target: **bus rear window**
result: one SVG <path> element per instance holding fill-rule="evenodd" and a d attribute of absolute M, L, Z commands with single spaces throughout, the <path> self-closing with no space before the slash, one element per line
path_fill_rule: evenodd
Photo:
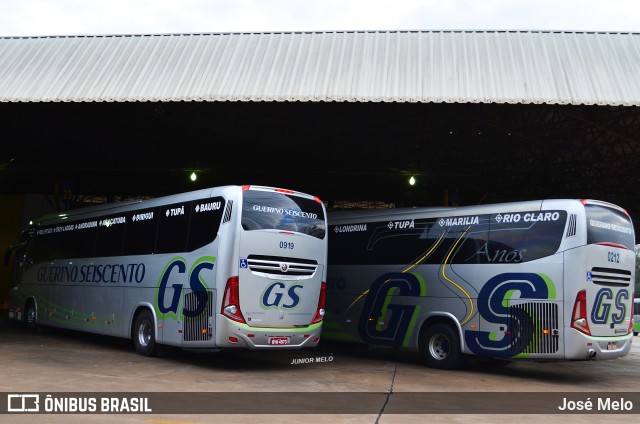
<path fill-rule="evenodd" d="M 244 230 L 276 230 L 297 232 L 313 236 L 320 239 L 324 239 L 326 232 L 326 220 L 322 204 L 314 200 L 294 195 L 268 191 L 248 190 L 243 192 L 242 226 Z"/>
<path fill-rule="evenodd" d="M 623 245 L 630 250 L 634 250 L 635 240 L 632 223 L 627 215 L 620 211 L 600 205 L 587 204 L 585 206 L 587 221 L 587 244 L 606 243 L 613 243 Z"/>

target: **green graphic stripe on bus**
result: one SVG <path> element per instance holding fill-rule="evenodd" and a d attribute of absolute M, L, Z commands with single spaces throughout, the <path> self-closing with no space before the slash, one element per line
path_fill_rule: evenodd
<path fill-rule="evenodd" d="M 283 249 L 287 249 L 287 256 L 315 265 L 313 277 L 291 273 L 280 278 L 289 287 L 295 279 L 304 280 L 304 289 L 318 295 L 326 278 L 328 244 L 326 207 L 316 196 L 289 189 L 254 185 L 225 185 L 141 200 L 108 203 L 46 215 L 30 220 L 17 242 L 6 251 L 5 258 L 13 264 L 8 319 L 25 322 L 32 331 L 38 324 L 131 339 L 138 353 L 145 356 L 157 355 L 159 344 L 192 349 L 215 350 L 220 342 L 228 347 L 233 325 L 217 326 L 221 311 L 216 303 L 223 295 L 229 281 L 238 282 L 242 259 L 249 256 L 282 257 Z M 303 332 L 318 309 L 317 299 L 306 299 L 302 289 L 294 289 L 292 293 L 300 298 L 295 313 L 281 315 L 278 320 L 264 325 L 300 328 Z M 263 273 L 250 273 L 241 288 L 233 293 L 237 301 L 241 294 L 247 313 L 259 304 L 261 291 L 275 280 Z M 232 333 L 244 339 L 234 347 L 262 349 L 285 349 L 318 346 L 319 325 L 312 338 L 296 345 L 282 346 L 279 329 L 271 330 L 269 344 L 242 334 Z M 296 299 L 289 299 L 285 305 L 291 309 Z M 307 333 L 295 333 L 300 340 Z"/>
<path fill-rule="evenodd" d="M 633 304 L 633 310 L 631 314 L 631 318 L 633 321 L 633 331 L 634 335 L 638 335 L 640 332 L 640 298 L 636 294 Z"/>
<path fill-rule="evenodd" d="M 389 309 L 395 304 L 422 308 L 407 347 L 421 350 L 428 363 L 437 368 L 457 367 L 455 354 L 447 361 L 442 361 L 441 352 L 418 337 L 427 333 L 435 343 L 443 330 L 455 340 L 455 329 L 462 329 L 460 344 L 452 343 L 455 352 L 491 357 L 565 360 L 612 359 L 628 354 L 631 346 L 629 314 L 635 257 L 633 224 L 627 212 L 620 206 L 592 199 L 537 199 L 529 201 L 445 208 L 394 208 L 374 210 L 335 210 L 330 215 L 328 280 L 334 283 L 327 292 L 327 303 L 347 334 L 360 335 L 370 345 L 380 344 L 391 317 L 373 313 Z M 419 273 L 429 285 L 426 296 L 403 297 L 397 293 L 372 307 L 376 293 L 370 283 L 380 275 L 402 270 Z M 404 348 L 407 328 L 401 327 L 402 338 L 395 341 Z M 440 315 L 435 331 L 429 316 Z M 337 330 L 333 330 L 326 335 L 331 338 Z"/>
<path fill-rule="evenodd" d="M 385 324 L 384 319 L 387 315 L 387 313 L 391 314 L 391 310 L 389 310 L 389 304 L 393 296 L 398 295 L 399 289 L 398 287 L 392 287 L 386 294 L 381 310 L 380 315 L 381 320 L 376 322 L 376 331 L 380 331 L 384 330 Z"/>
<path fill-rule="evenodd" d="M 342 330 L 342 326 L 338 323 L 331 312 L 328 311 L 327 310 L 323 319 L 324 322 L 323 327 L 323 332 L 327 329 L 338 330 L 336 331 Z"/>
<path fill-rule="evenodd" d="M 537 347 L 544 343 L 543 336 L 545 329 L 550 331 L 552 329 L 544 327 L 550 327 L 550 323 L 548 322 L 548 317 L 537 314 L 531 310 L 529 313 L 533 321 L 536 330 L 531 335 L 531 340 L 525 350 L 528 352 L 520 352 L 513 358 L 527 358 L 534 352 Z M 546 284 L 547 288 L 547 300 L 557 300 L 557 294 L 555 285 L 549 276 L 540 273 L 538 274 Z M 547 334 L 546 337 L 556 337 L 551 334 Z M 557 322 L 555 327 L 560 326 Z M 546 320 L 544 324 L 542 320 Z M 555 339 L 556 343 L 557 339 Z"/>
<path fill-rule="evenodd" d="M 522 305 L 515 303 L 516 299 L 547 301 L 554 299 L 556 294 L 555 287 L 549 277 L 543 274 L 527 273 L 504 273 L 492 277 L 483 287 L 478 296 L 478 310 L 482 318 L 488 322 L 504 328 L 501 337 L 499 332 L 493 331 L 465 331 L 465 340 L 470 350 L 474 353 L 502 357 L 521 357 L 538 345 L 540 335 L 544 327 L 540 318 L 535 314 L 536 307 L 529 307 L 530 302 Z"/>
<path fill-rule="evenodd" d="M 262 332 L 276 332 L 281 334 L 298 333 L 310 333 L 318 330 L 322 327 L 323 323 L 321 322 L 314 324 L 301 328 L 292 328 L 270 327 L 251 327 L 245 324 L 237 322 L 233 322 L 233 325 L 238 327 L 238 329 L 251 333 Z"/>
<path fill-rule="evenodd" d="M 412 346 L 413 339 L 412 338 L 421 309 L 421 305 L 416 305 L 414 313 L 413 313 L 406 332 L 402 345 L 404 347 L 408 347 Z"/>
<path fill-rule="evenodd" d="M 162 320 L 167 319 L 172 319 L 176 320 L 185 317 L 194 317 L 199 315 L 206 310 L 207 303 L 207 292 L 209 285 L 205 278 L 200 274 L 213 271 L 216 259 L 214 256 L 206 256 L 198 258 L 187 273 L 187 262 L 185 258 L 177 256 L 168 261 L 165 266 L 159 279 L 155 299 L 155 308 L 158 319 Z M 180 308 L 182 301 L 182 293 L 187 284 L 189 289 L 196 294 L 196 307 L 193 309 Z"/>
<path fill-rule="evenodd" d="M 118 318 L 112 314 L 106 315 L 101 315 L 93 313 L 77 311 L 57 304 L 47 297 L 39 296 L 36 307 L 38 316 L 38 323 L 49 323 L 56 322 L 66 325 L 70 324 L 85 327 L 97 327 L 104 324 L 111 325 L 118 327 L 122 325 Z M 21 303 L 26 305 L 28 300 L 36 295 L 36 291 L 31 288 L 27 288 L 20 295 Z"/>
<path fill-rule="evenodd" d="M 322 338 L 326 337 L 328 339 L 336 341 L 353 342 L 361 342 L 360 338 L 354 335 L 349 333 L 336 319 L 331 312 L 327 311 L 324 317 L 322 327 Z"/>
<path fill-rule="evenodd" d="M 392 302 L 400 298 L 418 298 L 426 296 L 426 283 L 420 274 L 397 272 L 391 272 L 380 276 L 371 284 L 368 295 L 362 310 L 358 325 L 358 330 L 361 337 L 365 342 L 400 347 L 405 343 L 407 332 L 412 332 L 420 309 L 416 305 L 405 305 Z"/>
<path fill-rule="evenodd" d="M 545 282 L 547 286 L 548 298 L 550 300 L 556 299 L 556 291 L 555 286 L 549 277 L 543 274 L 538 274 Z M 502 305 L 505 308 L 509 307 L 512 303 L 512 297 L 516 294 L 520 295 L 520 291 L 516 289 L 511 289 L 506 292 L 503 298 Z"/>

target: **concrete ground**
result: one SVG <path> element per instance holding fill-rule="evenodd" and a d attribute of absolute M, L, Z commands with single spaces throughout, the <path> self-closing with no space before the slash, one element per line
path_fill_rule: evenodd
<path fill-rule="evenodd" d="M 622 397 L 634 403 L 633 408 L 625 413 L 640 414 L 640 339 L 636 336 L 631 354 L 613 361 L 539 363 L 519 362 L 503 366 L 475 362 L 461 370 L 444 371 L 427 368 L 417 354 L 329 345 L 314 350 L 266 352 L 244 351 L 224 353 L 196 353 L 175 351 L 164 357 L 150 358 L 137 355 L 128 340 L 56 330 L 33 334 L 0 319 L 0 391 L 5 398 L 11 394 L 70 395 L 74 397 L 149 397 L 154 401 L 153 412 L 140 414 L 0 414 L 0 422 L 23 423 L 156 423 L 160 424 L 225 422 L 406 423 L 558 422 L 586 422 L 595 418 L 588 415 L 560 415 L 545 401 L 560 402 L 565 398 L 579 400 L 588 395 Z M 606 411 L 600 419 L 621 419 L 627 422 L 638 419 Z M 480 410 L 485 405 L 489 413 L 467 413 Z M 416 409 L 418 414 L 401 413 Z"/>

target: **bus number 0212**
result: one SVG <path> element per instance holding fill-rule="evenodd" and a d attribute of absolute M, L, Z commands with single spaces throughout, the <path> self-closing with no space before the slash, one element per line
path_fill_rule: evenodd
<path fill-rule="evenodd" d="M 616 263 L 620 263 L 620 254 L 618 253 L 612 252 L 608 252 L 608 261 L 611 262 Z"/>

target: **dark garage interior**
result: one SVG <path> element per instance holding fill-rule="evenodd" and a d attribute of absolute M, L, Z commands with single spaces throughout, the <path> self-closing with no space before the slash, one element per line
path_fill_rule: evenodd
<path fill-rule="evenodd" d="M 347 202 L 384 202 L 399 206 L 462 205 L 541 198 L 596 198 L 624 206 L 636 220 L 640 212 L 639 177 L 635 169 L 640 160 L 640 115 L 638 107 L 569 105 L 425 103 L 249 102 L 107 102 L 101 103 L 0 103 L 3 146 L 0 190 L 2 194 L 36 193 L 54 197 L 67 196 L 58 208 L 68 208 L 99 199 L 156 196 L 210 186 L 230 184 L 256 184 L 280 186 L 316 194 L 334 208 Z M 194 183 L 187 177 L 195 170 L 199 179 Z M 413 175 L 418 183 L 411 188 L 407 181 Z"/>
<path fill-rule="evenodd" d="M 336 32 L 233 33 L 0 38 L 0 196 L 2 203 L 0 242 L 6 246 L 17 241 L 22 226 L 42 211 L 62 211 L 91 204 L 134 198 L 148 198 L 225 184 L 258 184 L 294 189 L 319 196 L 330 208 L 363 207 L 455 206 L 547 198 L 591 198 L 615 203 L 626 209 L 637 224 L 640 220 L 639 176 L 636 168 L 640 160 L 640 86 L 638 82 L 639 34 L 547 31 L 344 31 Z M 3 270 L 0 280 L 0 311 L 5 307 L 10 270 Z"/>

